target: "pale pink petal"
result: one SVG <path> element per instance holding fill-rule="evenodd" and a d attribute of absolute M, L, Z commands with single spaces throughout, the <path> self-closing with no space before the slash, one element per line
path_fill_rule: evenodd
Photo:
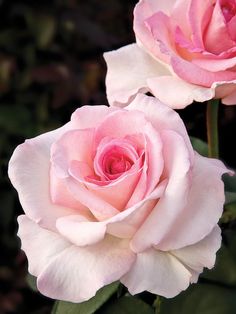
<path fill-rule="evenodd" d="M 100 143 L 102 139 L 106 137 L 123 138 L 127 136 L 143 133 L 143 128 L 145 128 L 145 125 L 149 123 L 146 119 L 145 114 L 137 109 L 137 110 L 130 111 L 125 108 L 111 114 L 104 119 L 102 123 L 100 123 L 96 130 L 95 136 L 95 140 L 96 146 Z M 139 127 L 142 126 L 142 129 Z"/>
<path fill-rule="evenodd" d="M 85 301 L 94 296 L 98 290 L 104 286 L 120 279 L 123 275 L 129 271 L 136 258 L 135 254 L 129 249 L 128 240 L 120 240 L 113 237 L 107 236 L 103 241 L 92 246 L 82 247 L 72 246 L 65 250 L 52 261 L 43 271 L 38 278 L 37 283 L 40 292 L 47 296 L 53 298 L 77 303 Z"/>
<path fill-rule="evenodd" d="M 57 228 L 61 235 L 68 239 L 72 243 L 78 246 L 83 246 L 90 245 L 96 243 L 100 241 L 104 238 L 106 230 L 106 225 L 102 222 L 90 221 L 86 219 L 83 216 L 76 215 L 70 216 L 59 218 L 56 223 Z"/>
<path fill-rule="evenodd" d="M 207 50 L 213 53 L 218 54 L 231 48 L 235 47 L 235 41 L 231 39 L 230 35 L 229 35 L 226 23 L 222 11 L 219 1 L 216 1 L 211 20 L 208 26 L 206 31 L 204 40 L 206 49 Z M 196 16 L 198 15 L 195 12 Z"/>
<path fill-rule="evenodd" d="M 163 131 L 161 135 L 164 143 L 163 152 L 165 163 L 165 169 L 163 175 L 164 178 L 168 178 L 168 183 L 166 187 L 165 192 L 147 218 L 132 239 L 131 244 L 132 249 L 136 252 L 141 252 L 150 247 L 161 242 L 162 240 L 166 238 L 175 226 L 177 218 L 182 216 L 183 209 L 186 205 L 190 182 L 189 171 L 191 166 L 189 153 L 182 137 L 170 130 L 168 131 Z"/>
<path fill-rule="evenodd" d="M 148 291 L 155 294 L 170 298 L 175 296 L 188 287 L 190 282 L 191 274 L 187 268 L 176 258 L 167 252 L 158 251 L 152 248 L 141 253 L 137 254 L 137 258 L 134 264 L 131 269 L 126 275 L 121 278 L 121 282 L 126 286 L 131 294 L 136 294 L 144 291 Z"/>
<path fill-rule="evenodd" d="M 132 195 L 136 189 L 137 183 L 139 180 L 140 176 L 142 172 L 142 169 L 137 169 L 137 170 L 130 173 L 122 177 L 122 179 L 115 182 L 111 184 L 104 186 L 95 186 L 86 184 L 87 187 L 95 196 L 100 198 L 112 205 L 112 206 L 120 211 L 122 211 L 127 207 L 127 203 L 128 203 Z M 141 197 L 139 192 L 139 198 Z M 146 186 L 146 181 L 145 183 L 145 188 Z"/>
<path fill-rule="evenodd" d="M 18 235 L 21 240 L 21 249 L 25 252 L 28 259 L 29 268 L 29 272 L 34 276 L 38 276 L 48 264 L 54 258 L 64 250 L 70 246 L 70 243 L 64 239 L 58 234 L 42 228 L 40 227 L 34 222 L 24 215 L 18 216 L 18 222 L 19 226 Z"/>
<path fill-rule="evenodd" d="M 236 103 L 235 99 L 236 87 L 236 80 L 234 81 L 230 81 L 216 82 L 212 85 L 212 89 L 216 90 L 215 91 L 215 98 L 219 98 L 222 99 L 222 103 L 228 105 L 235 105 Z"/>
<path fill-rule="evenodd" d="M 94 133 L 94 129 L 83 129 L 79 130 L 73 130 L 69 131 L 64 134 L 56 141 L 52 144 L 51 151 L 51 161 L 53 172 L 52 176 L 53 174 L 60 178 L 64 178 L 69 177 L 69 168 L 70 164 L 73 160 L 85 162 L 93 168 L 93 153 Z"/>
<path fill-rule="evenodd" d="M 222 214 L 225 199 L 224 192 L 224 185 L 221 179 L 221 176 L 228 171 L 220 160 L 206 158 L 199 155 L 200 154 L 195 153 L 195 162 L 193 166 L 192 173 L 191 187 L 189 192 L 186 196 L 188 199 L 186 204 L 182 204 L 182 208 L 181 215 L 175 218 L 175 223 L 165 236 L 157 244 L 158 249 L 165 250 L 169 250 L 178 249 L 185 246 L 193 244 L 207 236 L 215 226 Z"/>
<path fill-rule="evenodd" d="M 96 106 L 84 106 L 78 109 L 72 114 L 71 118 L 71 122 L 70 122 L 74 129 L 81 129 L 96 128 L 107 115 L 119 109 L 117 108 L 113 108 L 105 106 L 98 105 Z"/>
<path fill-rule="evenodd" d="M 222 99 L 222 103 L 226 105 L 236 105 L 236 89 L 235 91 L 231 93 L 231 94 L 227 96 Z"/>
<path fill-rule="evenodd" d="M 194 101 L 203 102 L 212 99 L 214 96 L 214 91 L 209 88 L 204 87 L 188 83 L 177 77 L 173 76 L 162 76 L 148 79 L 148 85 L 153 95 L 161 101 L 169 106 L 174 109 L 183 109 Z"/>
<path fill-rule="evenodd" d="M 87 187 L 82 184 L 78 182 L 73 178 L 68 178 L 66 181 L 66 185 L 68 189 L 75 199 L 82 203 L 84 206 L 88 207 L 88 208 L 97 220 L 102 221 L 110 218 L 115 215 L 119 213 L 118 209 L 117 209 L 107 202 L 101 198 L 97 196 L 91 191 L 87 189 Z"/>
<path fill-rule="evenodd" d="M 189 19 L 188 18 L 188 14 L 190 7 L 192 1 L 180 0 L 176 1 L 171 12 L 170 16 L 170 20 L 174 27 L 175 26 L 179 26 L 179 27 L 181 30 L 186 39 L 190 39 L 192 34 L 192 32 Z"/>
<path fill-rule="evenodd" d="M 215 0 L 207 0 L 203 1 L 195 0 L 191 0 L 190 2 L 189 0 L 190 8 L 189 6 L 188 16 L 191 27 L 192 35 L 191 33 L 191 38 L 195 46 L 205 50 L 204 40 L 203 35 L 207 26 L 208 26 L 213 11 Z M 187 2 L 189 1 L 184 1 Z"/>
<path fill-rule="evenodd" d="M 138 94 L 134 100 L 125 108 L 130 111 L 137 110 L 144 112 L 146 119 L 151 122 L 154 128 L 159 131 L 166 130 L 172 130 L 176 132 L 182 136 L 185 142 L 185 145 L 188 147 L 190 156 L 194 157 L 193 156 L 193 150 L 186 129 L 182 120 L 176 112 L 165 105 L 155 98 L 146 96 L 142 94 Z"/>
<path fill-rule="evenodd" d="M 156 51 L 148 50 L 149 53 L 153 55 L 153 57 L 159 59 L 168 64 L 170 63 L 170 58 L 171 54 L 176 52 L 176 47 L 174 39 L 174 35 L 171 22 L 170 17 L 165 14 L 164 13 L 159 11 L 154 14 L 148 18 L 147 18 L 145 22 L 146 26 L 149 30 L 153 37 L 151 42 L 158 42 L 159 46 L 159 51 Z M 161 54 L 159 52 L 160 50 Z"/>
<path fill-rule="evenodd" d="M 89 217 L 89 211 L 86 206 L 82 205 L 78 200 L 76 200 L 67 188 L 64 179 L 58 178 L 55 174 L 54 176 L 51 168 L 50 170 L 50 174 L 51 172 L 50 179 L 50 196 L 52 203 L 66 208 L 74 209 L 74 212 L 81 214 L 87 217 Z"/>
<path fill-rule="evenodd" d="M 62 132 L 67 130 L 68 126 L 67 124 L 65 127 L 52 132 L 47 133 L 30 140 L 28 140 L 23 144 L 19 145 L 14 152 L 9 163 L 9 176 L 12 183 L 18 192 L 21 204 L 27 216 L 41 225 L 53 230 L 55 230 L 55 220 L 59 217 L 69 215 L 73 215 L 76 211 L 70 208 L 60 206 L 53 204 L 50 195 L 50 184 L 49 180 L 50 166 L 50 147 L 53 141 L 54 141 L 60 136 Z"/>
<path fill-rule="evenodd" d="M 199 242 L 195 244 L 178 249 L 179 250 L 174 250 L 170 252 L 173 255 L 181 262 L 192 272 L 193 269 L 193 278 L 191 278 L 191 282 L 196 282 L 197 276 L 202 272 L 204 267 L 210 269 L 214 266 L 216 257 L 216 253 L 219 249 L 221 245 L 221 230 L 217 225 L 204 239 Z"/>
<path fill-rule="evenodd" d="M 107 225 L 107 233 L 115 236 L 121 238 L 131 238 L 139 228 L 143 222 L 154 208 L 159 199 L 163 194 L 165 190 L 167 184 L 167 180 L 163 180 L 153 192 L 144 199 L 138 203 L 106 221 Z"/>
<path fill-rule="evenodd" d="M 150 31 L 150 28 L 147 27 L 146 20 L 151 16 L 157 12 L 161 12 L 167 14 L 171 11 L 175 1 L 171 0 L 165 1 L 145 0 L 141 0 L 136 6 L 134 10 L 134 30 L 138 44 L 145 47 L 145 50 L 149 52 L 153 56 L 158 56 L 164 61 L 168 61 L 168 56 L 164 54 L 160 51 L 159 43 L 153 39 L 153 35 Z"/>
<path fill-rule="evenodd" d="M 192 62 L 198 66 L 204 69 L 209 71 L 216 72 L 226 70 L 236 66 L 236 57 L 232 57 L 234 58 L 224 59 L 220 59 L 222 60 L 212 58 L 210 59 L 193 59 Z"/>
<path fill-rule="evenodd" d="M 107 72 L 106 81 L 107 95 L 110 105 L 116 105 L 121 106 L 127 104 L 133 96 L 140 92 L 144 92 L 148 91 L 147 81 L 146 83 L 147 78 L 153 77 L 159 75 L 168 75 L 170 72 L 166 67 L 155 60 L 144 51 L 135 44 L 132 44 L 121 48 L 115 51 L 108 52 L 103 55 L 105 59 L 107 64 Z"/>
<path fill-rule="evenodd" d="M 171 64 L 173 69 L 178 76 L 182 79 L 190 83 L 207 87 L 210 87 L 214 82 L 223 81 L 231 81 L 236 79 L 236 72 L 228 70 L 226 71 L 211 72 L 199 67 L 193 63 L 189 61 L 183 59 L 177 56 L 178 55 L 173 55 L 171 59 Z"/>

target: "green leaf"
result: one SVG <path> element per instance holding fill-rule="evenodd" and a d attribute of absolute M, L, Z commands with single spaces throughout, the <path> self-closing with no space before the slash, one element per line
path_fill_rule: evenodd
<path fill-rule="evenodd" d="M 223 179 L 225 186 L 225 190 L 229 192 L 235 192 L 236 194 L 236 175 L 231 176 L 227 174 L 225 174 L 224 176 L 223 174 Z"/>
<path fill-rule="evenodd" d="M 235 203 L 231 203 L 226 205 L 225 208 L 224 212 L 221 218 L 220 219 L 220 223 L 228 223 L 234 220 L 236 220 L 236 201 Z"/>
<path fill-rule="evenodd" d="M 32 290 L 36 292 L 38 292 L 37 286 L 36 283 L 36 279 L 37 281 L 36 277 L 32 276 L 31 274 L 27 274 L 26 280 L 28 284 L 31 289 Z"/>
<path fill-rule="evenodd" d="M 232 251 L 224 245 L 223 244 L 221 248 L 217 253 L 217 257 L 215 267 L 211 270 L 205 270 L 201 277 L 212 281 L 213 282 L 220 283 L 233 286 L 236 286 L 236 260 L 232 253 Z"/>
<path fill-rule="evenodd" d="M 172 299 L 163 299 L 162 301 L 160 314 L 211 314 L 231 314 L 236 313 L 236 289 L 232 289 L 226 288 L 220 286 L 205 284 L 197 284 L 199 285 L 194 285 L 178 296 Z"/>
<path fill-rule="evenodd" d="M 195 150 L 200 154 L 203 156 L 208 156 L 208 147 L 207 143 L 203 141 L 200 139 L 194 137 L 190 137 L 191 142 L 194 149 Z"/>
<path fill-rule="evenodd" d="M 98 310 L 98 314 L 148 314 L 154 314 L 154 309 L 149 305 L 143 301 L 135 297 L 125 296 L 116 301 L 106 305 L 99 311 Z"/>
<path fill-rule="evenodd" d="M 226 198 L 225 202 L 226 206 L 228 204 L 236 203 L 236 192 L 226 192 L 225 194 L 225 198 Z"/>
<path fill-rule="evenodd" d="M 93 314 L 98 309 L 115 293 L 118 288 L 119 284 L 119 282 L 115 282 L 99 290 L 95 296 L 89 300 L 85 302 L 76 304 L 74 303 L 60 301 L 56 302 L 56 303 L 53 309 L 52 314 Z"/>

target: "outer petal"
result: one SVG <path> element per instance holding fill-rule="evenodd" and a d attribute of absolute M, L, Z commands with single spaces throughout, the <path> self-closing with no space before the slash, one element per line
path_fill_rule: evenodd
<path fill-rule="evenodd" d="M 83 302 L 93 297 L 100 288 L 121 278 L 131 267 L 135 260 L 136 256 L 129 248 L 127 240 L 119 240 L 113 237 L 107 236 L 103 241 L 92 246 L 82 248 L 80 247 L 72 246 L 66 249 L 51 262 L 43 271 L 38 278 L 37 283 L 40 292 L 49 297 L 73 302 Z"/>
<path fill-rule="evenodd" d="M 220 227 L 216 226 L 209 235 L 207 235 L 204 239 L 197 243 L 190 246 L 187 246 L 180 249 L 169 252 L 172 254 L 180 261 L 191 270 L 193 270 L 193 277 L 191 280 L 192 282 L 196 282 L 196 275 L 198 275 L 202 272 L 204 267 L 206 267 L 210 269 L 214 266 L 216 257 L 216 253 L 221 245 L 221 232 Z"/>
<path fill-rule="evenodd" d="M 206 237 L 216 225 L 222 214 L 225 197 L 224 194 L 224 186 L 221 177 L 224 173 L 228 172 L 223 163 L 218 160 L 203 157 L 196 153 L 195 162 L 192 171 L 192 177 L 191 188 L 188 195 L 188 201 L 178 218 L 176 219 L 172 229 L 169 231 L 168 235 L 157 244 L 158 249 L 165 250 L 171 250 L 176 249 L 193 244 Z"/>
<path fill-rule="evenodd" d="M 194 101 L 203 102 L 210 99 L 214 98 L 214 92 L 211 88 L 201 87 L 203 86 L 194 85 L 184 81 L 177 77 L 173 76 L 162 76 L 151 78 L 147 80 L 149 88 L 153 94 L 161 101 L 169 106 L 174 109 L 183 109 Z"/>
<path fill-rule="evenodd" d="M 153 34 L 150 31 L 145 22 L 150 17 L 157 12 L 161 12 L 168 15 L 171 11 L 176 1 L 174 0 L 161 1 L 149 0 L 141 0 L 136 6 L 134 10 L 134 30 L 136 37 L 138 43 L 142 46 L 144 46 L 147 51 L 153 56 L 159 56 L 162 60 L 167 61 L 169 57 L 161 53 L 160 50 L 159 43 L 153 38 Z"/>
<path fill-rule="evenodd" d="M 53 204 L 50 198 L 49 173 L 50 167 L 50 146 L 58 137 L 71 126 L 68 124 L 62 128 L 42 135 L 30 140 L 28 140 L 23 144 L 19 145 L 14 152 L 9 163 L 9 177 L 13 185 L 18 192 L 21 204 L 27 216 L 31 219 L 50 229 L 55 229 L 55 221 L 58 217 L 75 214 L 75 210 L 68 208 L 66 208 Z"/>
<path fill-rule="evenodd" d="M 96 106 L 84 106 L 78 109 L 72 114 L 71 119 L 71 125 L 72 125 L 74 129 L 79 129 L 96 128 L 103 120 L 107 115 L 119 109 L 114 107 L 113 108 L 105 106 L 98 105 Z"/>
<path fill-rule="evenodd" d="M 228 105 L 235 105 L 236 103 L 236 80 L 234 81 L 230 81 L 216 82 L 212 85 L 212 89 L 215 89 L 215 98 L 220 98 L 222 99 L 222 103 Z"/>
<path fill-rule="evenodd" d="M 152 248 L 148 250 L 137 255 L 137 259 L 129 272 L 122 278 L 121 277 L 121 282 L 126 286 L 131 294 L 139 293 L 146 290 L 152 293 L 160 295 L 165 297 L 170 298 L 175 296 L 188 287 L 190 282 L 191 274 L 187 268 L 176 258 L 167 252 L 162 252 Z"/>
<path fill-rule="evenodd" d="M 106 61 L 108 70 L 106 80 L 107 96 L 110 104 L 119 106 L 127 104 L 131 98 L 133 96 L 139 92 L 148 92 L 147 78 L 154 77 L 158 75 L 167 75 L 171 73 L 166 67 L 155 60 L 144 51 L 135 44 L 132 44 L 121 48 L 115 51 L 108 52 L 103 55 Z"/>
<path fill-rule="evenodd" d="M 224 71 L 212 72 L 205 70 L 190 62 L 181 58 L 176 55 L 173 55 L 171 59 L 171 64 L 174 71 L 180 78 L 190 83 L 207 87 L 210 87 L 214 82 L 223 81 L 229 81 L 236 80 L 236 72 L 228 70 Z M 194 75 L 191 74 L 194 73 Z"/>
<path fill-rule="evenodd" d="M 155 129 L 159 131 L 166 130 L 172 130 L 176 132 L 182 136 L 185 142 L 185 143 L 189 150 L 190 158 L 193 157 L 193 149 L 188 136 L 186 129 L 182 120 L 176 112 L 156 99 L 157 98 L 147 96 L 142 94 L 138 94 L 134 100 L 130 104 L 130 105 L 125 108 L 128 110 L 138 110 L 144 112 L 146 119 L 150 121 Z"/>
<path fill-rule="evenodd" d="M 38 276 L 38 280 L 37 284 L 40 291 L 44 294 L 52 298 L 74 302 L 82 302 L 94 296 L 98 289 L 110 283 L 120 279 L 130 268 L 135 260 L 135 254 L 128 248 L 128 241 L 124 240 L 119 240 L 109 236 L 101 242 L 95 245 L 83 248 L 72 245 L 56 233 L 43 229 L 25 216 L 19 216 L 19 235 L 21 239 L 23 248 L 29 260 L 29 270 L 33 275 Z"/>
<path fill-rule="evenodd" d="M 22 250 L 26 253 L 28 260 L 29 267 L 29 271 L 33 276 L 38 276 L 47 265 L 48 263 L 65 249 L 69 247 L 71 244 L 56 233 L 47 230 L 40 227 L 34 222 L 24 215 L 18 216 L 18 222 L 19 226 L 18 235 L 21 240 Z"/>
<path fill-rule="evenodd" d="M 104 238 L 106 230 L 106 224 L 102 222 L 91 221 L 87 220 L 82 216 L 75 215 L 73 216 L 69 216 L 63 217 L 58 219 L 56 224 L 57 228 L 61 235 L 77 246 L 83 246 L 90 245 L 96 243 L 100 241 Z"/>
<path fill-rule="evenodd" d="M 182 211 L 186 203 L 190 183 L 189 172 L 191 166 L 189 158 L 189 154 L 186 146 L 182 138 L 176 133 L 172 131 L 165 131 L 162 135 L 164 146 L 163 152 L 165 163 L 165 169 L 162 177 L 168 177 L 168 183 L 165 192 L 147 218 L 132 239 L 131 244 L 132 249 L 136 252 L 141 252 L 153 245 L 157 244 L 167 237 L 171 230 L 175 228 L 175 224 L 178 217 L 182 217 Z"/>

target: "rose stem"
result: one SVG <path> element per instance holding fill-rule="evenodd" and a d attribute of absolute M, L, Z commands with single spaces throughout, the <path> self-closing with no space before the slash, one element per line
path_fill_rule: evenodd
<path fill-rule="evenodd" d="M 212 100 L 207 102 L 207 128 L 208 148 L 208 156 L 212 158 L 219 158 L 219 150 L 218 131 L 218 114 L 219 104 L 219 100 Z"/>

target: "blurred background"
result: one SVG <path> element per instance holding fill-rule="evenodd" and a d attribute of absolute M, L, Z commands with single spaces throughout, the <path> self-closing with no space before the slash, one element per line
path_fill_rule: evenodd
<path fill-rule="evenodd" d="M 85 104 L 107 104 L 104 81 L 106 72 L 106 67 L 102 56 L 103 52 L 118 48 L 135 41 L 132 29 L 133 10 L 136 0 L 111 0 L 107 1 L 95 0 L 56 0 L 46 1 L 0 0 L 0 171 L 0 314 L 12 313 L 35 314 L 50 313 L 53 301 L 44 297 L 29 287 L 29 279 L 27 275 L 27 262 L 16 235 L 17 229 L 16 217 L 22 212 L 16 193 L 11 186 L 7 176 L 7 167 L 9 159 L 15 147 L 26 139 L 60 126 L 69 120 L 71 113 L 78 107 Z M 236 304 L 233 300 L 236 296 L 236 237 L 235 228 L 236 208 L 235 203 L 221 223 L 224 239 L 224 245 L 218 255 L 217 266 L 213 272 L 203 274 L 201 281 L 203 288 L 193 293 L 192 304 L 196 307 L 196 299 L 213 294 L 211 302 L 216 299 L 220 302 L 217 308 L 230 303 L 230 314 L 236 313 Z M 231 168 L 236 168 L 236 153 L 233 148 L 236 132 L 236 107 L 220 106 L 220 139 L 221 157 Z M 180 113 L 191 135 L 206 140 L 205 117 L 205 104 L 197 104 L 189 107 Z M 186 306 L 191 310 L 191 303 L 186 305 L 186 296 L 181 296 L 162 306 L 169 313 L 185 313 Z M 172 302 L 183 304 L 180 311 L 171 312 Z M 210 313 L 215 314 L 219 312 L 195 312 L 191 313 Z M 218 313 L 228 314 L 228 311 Z M 152 299 L 146 298 L 147 302 Z"/>

